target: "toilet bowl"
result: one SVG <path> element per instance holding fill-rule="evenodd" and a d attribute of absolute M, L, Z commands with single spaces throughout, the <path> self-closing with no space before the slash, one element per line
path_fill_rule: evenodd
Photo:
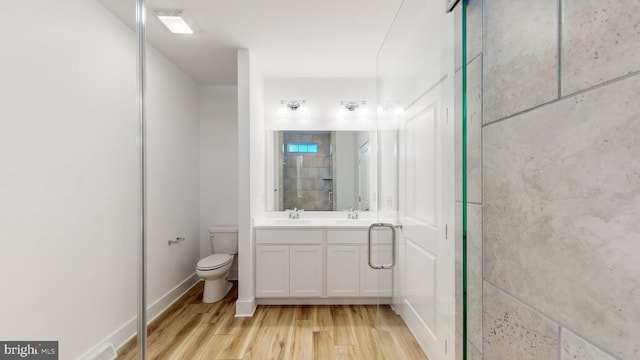
<path fill-rule="evenodd" d="M 231 289 L 232 285 L 227 279 L 233 260 L 234 256 L 226 254 L 214 254 L 200 260 L 197 264 L 196 274 L 205 281 L 205 287 L 203 295 L 203 302 L 210 303 L 221 300 L 228 292 Z"/>
<path fill-rule="evenodd" d="M 233 227 L 215 227 L 210 230 L 210 239 L 215 253 L 202 259 L 197 263 L 196 274 L 205 281 L 203 296 L 203 303 L 209 303 L 216 302 L 224 298 L 232 287 L 232 283 L 227 281 L 228 276 L 237 250 L 237 228 Z"/>

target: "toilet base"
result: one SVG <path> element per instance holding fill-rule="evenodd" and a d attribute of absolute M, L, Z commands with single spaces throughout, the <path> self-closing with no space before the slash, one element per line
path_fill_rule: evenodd
<path fill-rule="evenodd" d="M 222 299 L 226 296 L 233 286 L 232 282 L 227 282 L 226 279 L 219 279 L 215 280 L 205 281 L 203 296 L 203 303 L 213 303 L 218 301 Z"/>

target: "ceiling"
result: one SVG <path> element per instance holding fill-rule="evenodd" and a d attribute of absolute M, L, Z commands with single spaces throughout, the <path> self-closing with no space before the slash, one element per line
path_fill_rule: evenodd
<path fill-rule="evenodd" d="M 149 42 L 199 83 L 205 85 L 236 85 L 236 48 L 249 48 L 251 56 L 256 57 L 265 77 L 321 77 L 326 78 L 375 77 L 376 54 L 393 20 L 402 0 L 164 0 L 147 0 L 147 9 L 161 8 L 184 9 L 200 29 L 193 35 L 172 35 L 149 11 L 147 23 L 147 37 Z M 109 10 L 133 28 L 135 13 L 132 0 L 98 0 Z"/>

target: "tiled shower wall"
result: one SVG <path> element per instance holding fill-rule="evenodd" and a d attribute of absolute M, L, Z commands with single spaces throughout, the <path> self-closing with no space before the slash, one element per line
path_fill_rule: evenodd
<path fill-rule="evenodd" d="M 469 174 L 469 312 L 470 359 L 481 357 L 490 360 L 513 359 L 640 359 L 640 218 L 640 0 L 634 0 L 470 0 L 469 17 Z M 472 118 L 482 113 L 481 125 Z M 475 44 L 478 34 L 482 34 L 481 45 Z M 474 195 L 479 183 L 483 192 Z"/>
<path fill-rule="evenodd" d="M 467 240 L 468 244 L 468 257 L 467 261 L 468 271 L 468 334 L 467 351 L 469 360 L 482 359 L 483 344 L 482 339 L 482 218 L 483 205 L 482 182 L 482 88 L 482 1 L 471 1 L 467 4 L 467 60 L 468 136 L 467 140 L 468 154 L 467 182 L 468 222 Z M 457 359 L 462 359 L 462 283 L 461 271 L 462 263 L 461 249 L 462 237 L 461 229 L 457 229 L 456 262 L 456 333 Z M 456 45 L 455 62 L 456 101 L 455 110 L 461 109 L 462 60 L 461 51 L 461 8 L 459 5 L 455 12 Z M 456 110 L 456 157 L 457 161 L 456 180 L 456 209 L 457 223 L 461 224 L 462 216 L 461 151 L 461 112 Z"/>
<path fill-rule="evenodd" d="M 318 143 L 318 153 L 284 153 L 283 170 L 283 203 L 284 209 L 292 209 L 296 208 L 311 211 L 329 211 L 333 210 L 329 193 L 333 188 L 333 175 L 331 153 L 331 133 L 316 134 L 294 133 L 285 132 L 283 140 L 285 145 L 290 142 L 309 143 Z"/>

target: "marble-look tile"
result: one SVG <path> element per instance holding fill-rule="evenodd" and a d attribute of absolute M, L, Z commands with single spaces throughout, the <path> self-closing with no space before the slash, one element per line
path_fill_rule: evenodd
<path fill-rule="evenodd" d="M 559 326 L 552 321 L 523 304 L 499 289 L 486 282 L 484 286 L 484 306 L 483 313 L 484 319 L 483 354 L 486 359 L 550 360 L 558 358 L 558 345 Z"/>
<path fill-rule="evenodd" d="M 468 340 L 477 348 L 482 350 L 482 293 L 483 289 L 482 270 L 482 206 L 472 204 L 468 204 L 468 212 L 467 257 L 467 283 L 468 287 L 467 291 L 468 297 Z"/>
<path fill-rule="evenodd" d="M 474 59 L 482 52 L 482 16 L 483 0 L 469 0 L 467 7 L 467 63 L 471 62 Z M 457 72 L 461 67 L 462 61 L 462 7 L 458 5 L 454 11 L 454 64 Z"/>
<path fill-rule="evenodd" d="M 482 203 L 482 73 L 482 57 L 480 56 L 470 63 L 468 67 L 467 92 L 468 105 L 467 124 L 467 198 L 468 202 L 477 203 Z M 455 141 L 456 167 L 455 178 L 456 200 L 462 202 L 462 147 L 462 116 L 460 111 L 455 111 Z M 462 107 L 461 94 L 456 94 L 455 105 L 457 110 Z M 455 79 L 457 88 L 461 88 L 461 70 L 455 74 Z"/>
<path fill-rule="evenodd" d="M 559 0 L 484 0 L 484 45 L 483 49 L 484 87 L 484 124 L 489 123 L 534 107 L 558 98 L 558 22 Z"/>
<path fill-rule="evenodd" d="M 561 342 L 562 349 L 561 352 L 561 360 L 615 360 L 614 358 L 608 355 L 593 345 L 587 342 L 572 332 L 562 327 Z"/>
<path fill-rule="evenodd" d="M 467 345 L 467 360 L 482 360 L 482 356 L 478 349 L 476 348 L 468 340 Z M 463 360 L 462 334 L 456 331 L 456 354 L 455 356 L 456 360 Z"/>
<path fill-rule="evenodd" d="M 640 249 L 640 110 L 640 76 L 635 76 L 549 105 L 484 128 L 484 204 L 484 278 L 522 299 L 560 323 L 576 331 L 604 349 L 625 359 L 640 359 L 640 307 L 637 302 L 640 291 L 640 267 L 637 262 Z"/>
<path fill-rule="evenodd" d="M 468 340 L 478 349 L 482 350 L 482 288 L 483 284 L 482 275 L 482 206 L 469 203 L 467 211 L 467 219 L 468 223 L 467 232 L 467 292 Z M 456 229 L 456 330 L 462 333 L 462 229 L 461 226 Z M 462 224 L 462 203 L 456 203 L 456 218 L 457 224 Z"/>
<path fill-rule="evenodd" d="M 563 94 L 570 94 L 616 78 L 632 72 L 640 71 L 640 0 L 584 0 L 578 1 L 562 0 L 562 66 Z"/>
<path fill-rule="evenodd" d="M 315 179 L 319 177 L 319 173 L 318 168 L 311 168 L 307 169 L 307 177 L 313 179 Z"/>

